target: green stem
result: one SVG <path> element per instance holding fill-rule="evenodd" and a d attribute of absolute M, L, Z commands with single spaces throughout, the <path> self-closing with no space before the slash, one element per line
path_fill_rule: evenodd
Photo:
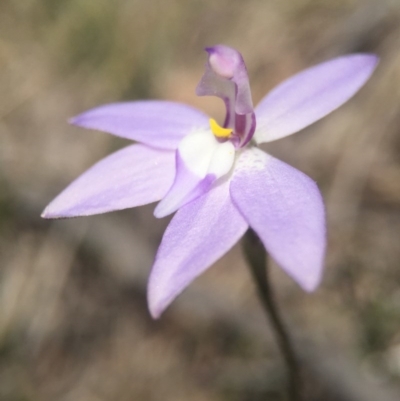
<path fill-rule="evenodd" d="M 262 305 L 275 333 L 276 339 L 284 359 L 288 371 L 289 383 L 289 401 L 302 401 L 302 383 L 299 363 L 289 335 L 280 315 L 269 278 L 267 264 L 267 255 L 264 247 L 257 235 L 252 230 L 248 230 L 244 239 L 244 247 L 246 258 L 256 285 L 258 294 Z"/>

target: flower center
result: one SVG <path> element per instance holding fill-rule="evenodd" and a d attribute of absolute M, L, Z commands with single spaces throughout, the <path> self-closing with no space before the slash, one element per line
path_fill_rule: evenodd
<path fill-rule="evenodd" d="M 218 138 L 229 138 L 233 131 L 232 129 L 228 128 L 224 128 L 219 125 L 214 119 L 210 118 L 209 122 L 212 133 Z"/>

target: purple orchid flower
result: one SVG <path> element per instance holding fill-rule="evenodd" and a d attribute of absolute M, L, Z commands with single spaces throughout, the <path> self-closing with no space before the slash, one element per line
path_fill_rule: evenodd
<path fill-rule="evenodd" d="M 242 56 L 238 51 L 222 45 L 207 48 L 208 60 L 205 72 L 196 90 L 199 96 L 210 95 L 220 97 L 226 105 L 226 117 L 222 126 L 198 110 L 179 103 L 163 101 L 138 101 L 105 105 L 91 110 L 72 119 L 73 125 L 104 131 L 139 142 L 116 152 L 96 164 L 77 179 L 50 203 L 42 214 L 43 218 L 63 218 L 97 214 L 146 204 L 161 200 L 155 209 L 154 215 L 160 218 L 177 211 L 167 228 L 156 256 L 148 284 L 148 301 L 151 314 L 155 319 L 196 278 L 232 247 L 250 226 L 258 235 L 273 259 L 306 291 L 313 291 L 321 281 L 326 241 L 324 206 L 320 193 L 314 181 L 301 172 L 259 149 L 256 145 L 279 139 L 294 133 L 320 119 L 347 101 L 367 81 L 377 64 L 378 57 L 367 54 L 357 54 L 340 57 L 308 69 L 283 82 L 264 98 L 254 110 L 247 72 Z"/>

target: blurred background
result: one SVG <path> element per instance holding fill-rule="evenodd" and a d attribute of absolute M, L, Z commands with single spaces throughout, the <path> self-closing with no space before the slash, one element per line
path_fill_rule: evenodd
<path fill-rule="evenodd" d="M 196 97 L 194 91 L 206 62 L 205 46 L 221 43 L 236 47 L 246 59 L 255 103 L 279 82 L 304 68 L 342 54 L 357 52 L 374 52 L 382 58 L 377 71 L 361 91 L 341 109 L 298 134 L 268 145 L 263 148 L 308 174 L 319 183 L 328 208 L 329 246 L 323 284 L 314 294 L 306 294 L 271 262 L 272 276 L 281 310 L 296 344 L 306 379 L 307 400 L 386 401 L 400 398 L 400 0 L 168 0 L 0 0 L 0 400 L 13 401 L 205 400 L 248 401 L 285 399 L 286 374 L 275 340 L 262 312 L 239 244 L 190 287 L 157 322 L 150 319 L 145 300 L 145 288 L 152 261 L 168 219 L 156 220 L 152 215 L 154 205 L 95 217 L 45 222 L 39 217 L 46 204 L 87 167 L 128 142 L 103 133 L 88 131 L 67 125 L 69 117 L 100 104 L 131 99 L 155 98 L 181 101 L 202 109 L 218 119 L 224 111 L 218 99 Z"/>

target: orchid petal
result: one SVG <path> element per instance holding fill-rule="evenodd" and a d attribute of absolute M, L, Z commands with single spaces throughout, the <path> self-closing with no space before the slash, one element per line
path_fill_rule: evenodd
<path fill-rule="evenodd" d="M 273 141 L 294 133 L 317 121 L 340 106 L 355 94 L 364 84 L 371 75 L 377 64 L 378 60 L 377 56 L 366 54 L 355 54 L 334 59 L 303 71 L 283 82 L 265 97 L 256 108 L 257 127 L 254 136 L 257 143 Z"/>
<path fill-rule="evenodd" d="M 102 106 L 88 111 L 71 119 L 71 123 L 81 127 L 103 131 L 125 138 L 140 142 L 155 147 L 165 149 L 176 149 L 181 139 L 195 129 L 207 127 L 209 119 L 206 115 L 196 109 L 186 105 L 178 103 L 165 101 L 136 101 L 132 102 L 116 103 Z"/>
<path fill-rule="evenodd" d="M 183 207 L 176 214 L 167 228 L 158 251 L 148 284 L 148 300 L 150 312 L 154 318 L 158 318 L 165 309 L 192 281 L 209 267 L 231 248 L 245 232 L 248 226 L 246 222 L 231 201 L 229 193 L 229 181 L 225 181 L 214 188 L 206 194 Z"/>
<path fill-rule="evenodd" d="M 179 208 L 202 195 L 206 193 L 211 187 L 216 178 L 212 175 L 207 175 L 204 177 L 199 177 L 192 173 L 187 167 L 178 153 L 176 159 L 176 174 L 174 182 L 170 189 L 164 198 L 159 202 L 154 211 L 154 216 L 158 218 L 162 218 L 177 211 Z"/>
<path fill-rule="evenodd" d="M 155 210 L 154 215 L 159 218 L 164 217 L 174 212 L 184 205 L 202 195 L 208 191 L 216 180 L 229 172 L 233 164 L 235 155 L 234 145 L 230 142 L 219 143 L 210 131 L 200 131 L 187 136 L 182 140 L 176 153 L 176 175 L 175 180 L 168 193 L 157 206 Z"/>
<path fill-rule="evenodd" d="M 252 148 L 243 152 L 238 161 L 232 179 L 230 188 L 232 199 L 250 225 L 255 231 L 274 260 L 305 290 L 312 291 L 317 287 L 321 279 L 326 241 L 324 209 L 322 198 L 316 185 L 311 179 L 301 172 L 294 168 L 256 148 Z"/>
<path fill-rule="evenodd" d="M 151 203 L 159 200 L 166 194 L 173 182 L 175 171 L 174 151 L 160 150 L 137 144 L 129 146 L 116 152 L 97 163 L 72 183 L 48 205 L 41 217 L 46 218 L 61 218 L 90 215 L 128 208 Z"/>

